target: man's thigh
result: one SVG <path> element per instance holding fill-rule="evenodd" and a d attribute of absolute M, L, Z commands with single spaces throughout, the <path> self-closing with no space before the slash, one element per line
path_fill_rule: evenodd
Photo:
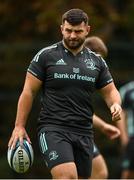
<path fill-rule="evenodd" d="M 50 131 L 42 131 L 42 132 L 38 134 L 39 140 L 39 144 L 41 152 L 44 158 L 46 164 L 49 169 L 53 169 L 52 168 L 63 163 L 74 162 L 74 160 L 73 151 L 71 143 L 66 137 L 64 134 L 64 131 L 63 133 Z"/>
<path fill-rule="evenodd" d="M 93 142 L 92 138 L 88 137 L 89 136 L 78 135 L 78 138 L 75 145 L 74 150 L 74 155 L 75 161 L 77 168 L 78 176 L 83 178 L 86 179 L 90 177 L 91 175 L 92 166 L 93 150 Z"/>
<path fill-rule="evenodd" d="M 85 178 L 90 177 L 91 173 L 92 164 L 92 160 L 93 146 L 92 139 L 86 136 L 74 134 L 73 133 L 59 132 L 47 131 L 49 132 L 42 131 L 39 135 L 39 143 L 41 151 L 45 160 L 46 164 L 51 171 L 54 172 L 58 172 L 55 170 L 60 167 L 64 167 L 64 164 L 65 166 L 67 171 L 70 172 L 69 169 L 71 167 L 69 163 L 71 163 L 77 167 L 77 170 L 78 176 Z M 76 168 L 71 168 L 74 169 Z M 73 175 L 75 174 L 74 172 Z"/>

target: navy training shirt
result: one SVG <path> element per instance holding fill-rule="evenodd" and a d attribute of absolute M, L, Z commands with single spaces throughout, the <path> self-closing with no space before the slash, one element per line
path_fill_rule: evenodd
<path fill-rule="evenodd" d="M 82 134 L 92 134 L 92 117 L 93 113 L 92 102 L 92 94 L 96 89 L 100 89 L 113 81 L 112 77 L 104 60 L 99 56 L 98 56 L 89 49 L 84 47 L 82 51 L 75 56 L 69 51 L 64 47 L 62 42 L 58 42 L 58 43 L 43 49 L 38 52 L 31 62 L 31 63 L 27 71 L 43 82 L 42 91 L 42 106 L 38 122 L 38 129 L 44 127 L 48 130 L 54 130 L 58 129 L 66 131 L 70 131 Z"/>
<path fill-rule="evenodd" d="M 130 81 L 130 82 L 124 85 L 120 88 L 120 93 L 122 100 L 122 104 L 123 110 L 124 108 L 127 114 L 127 129 L 128 135 L 130 138 L 134 138 L 134 81 Z"/>

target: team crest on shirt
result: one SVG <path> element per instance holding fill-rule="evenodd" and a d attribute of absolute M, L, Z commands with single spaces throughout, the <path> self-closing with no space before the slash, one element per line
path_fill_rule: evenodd
<path fill-rule="evenodd" d="M 49 154 L 49 159 L 52 160 L 56 160 L 59 156 L 56 151 L 51 151 Z"/>
<path fill-rule="evenodd" d="M 96 69 L 94 61 L 91 59 L 85 59 L 84 62 L 86 63 L 86 67 L 92 70 L 95 70 Z"/>

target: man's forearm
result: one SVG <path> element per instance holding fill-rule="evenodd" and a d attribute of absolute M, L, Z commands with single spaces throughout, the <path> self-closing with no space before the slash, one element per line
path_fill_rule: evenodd
<path fill-rule="evenodd" d="M 115 83 L 110 83 L 110 84 L 101 89 L 100 91 L 102 95 L 103 96 L 106 103 L 109 108 L 114 104 L 118 104 L 121 105 L 121 98 L 119 93 L 114 84 Z"/>
<path fill-rule="evenodd" d="M 121 118 L 122 117 L 121 121 L 118 122 L 117 120 L 116 124 L 118 128 L 119 128 L 121 133 L 120 137 L 122 145 L 125 145 L 128 141 L 128 136 L 127 127 L 127 123 L 126 114 L 124 110 L 122 113 L 122 114 Z"/>
<path fill-rule="evenodd" d="M 27 119 L 32 107 L 33 99 L 33 95 L 31 93 L 23 92 L 22 93 L 20 97 L 18 102 L 17 113 L 16 117 L 15 126 L 21 126 L 25 127 Z"/>
<path fill-rule="evenodd" d="M 111 91 L 108 96 L 105 97 L 105 102 L 106 100 L 107 105 L 109 108 L 114 104 L 122 105 L 121 104 L 121 100 L 119 92 L 115 89 Z"/>
<path fill-rule="evenodd" d="M 102 130 L 104 128 L 105 124 L 105 123 L 101 118 L 94 114 L 93 117 L 93 124 L 95 128 Z"/>

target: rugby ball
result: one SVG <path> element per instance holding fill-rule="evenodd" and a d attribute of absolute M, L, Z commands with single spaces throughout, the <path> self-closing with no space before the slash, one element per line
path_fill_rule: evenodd
<path fill-rule="evenodd" d="M 28 141 L 24 139 L 23 142 L 23 146 L 20 146 L 20 142 L 18 140 L 14 149 L 12 148 L 8 148 L 7 155 L 8 163 L 9 165 L 15 172 L 20 173 L 24 173 L 31 167 L 33 163 L 34 155 L 32 146 Z"/>

